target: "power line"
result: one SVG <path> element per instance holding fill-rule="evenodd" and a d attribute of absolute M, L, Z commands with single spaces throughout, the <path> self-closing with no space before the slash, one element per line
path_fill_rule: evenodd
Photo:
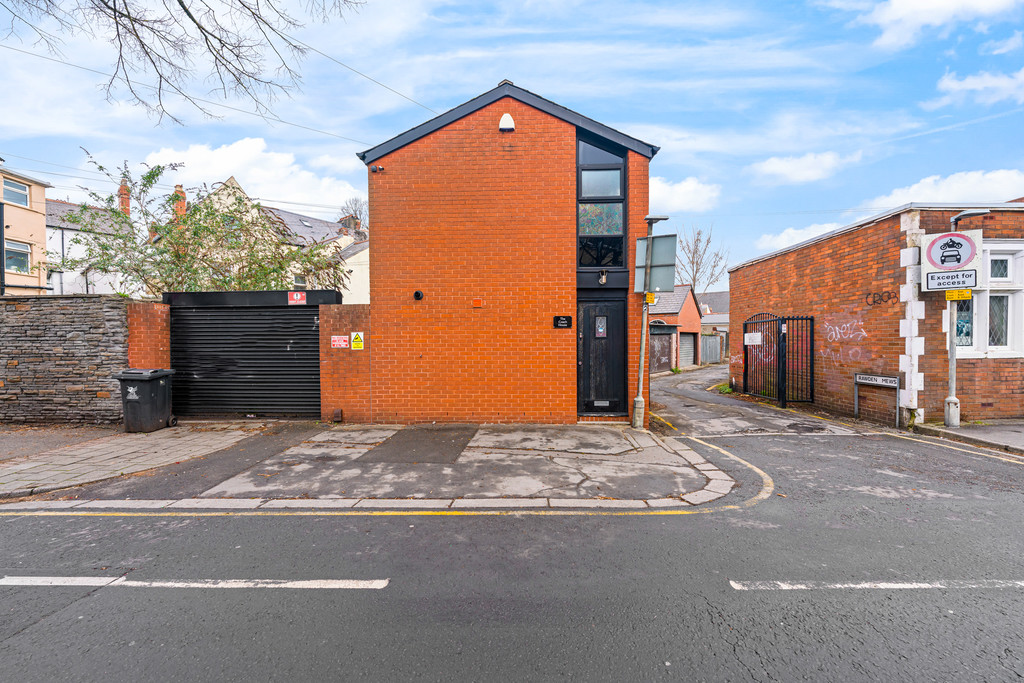
<path fill-rule="evenodd" d="M 370 146 L 371 143 L 344 136 L 285 120 L 275 116 L 260 114 L 222 103 L 216 102 L 193 96 L 184 96 L 191 100 L 212 106 L 219 107 L 247 115 L 325 135 L 362 145 Z M 29 56 L 71 67 L 117 80 L 124 80 L 113 75 L 63 60 L 12 47 L 8 45 L 0 44 L 0 47 Z M 136 85 L 156 91 L 156 86 L 136 81 Z"/>
<path fill-rule="evenodd" d="M 436 115 L 441 113 L 425 105 L 373 78 L 363 73 L 316 48 L 294 37 L 288 36 L 289 39 L 298 44 L 347 69 L 360 76 L 417 105 Z"/>

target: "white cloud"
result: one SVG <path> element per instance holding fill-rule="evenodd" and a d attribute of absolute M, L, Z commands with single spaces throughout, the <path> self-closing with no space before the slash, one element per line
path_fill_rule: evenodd
<path fill-rule="evenodd" d="M 989 41 L 985 43 L 980 47 L 979 52 L 983 54 L 998 55 L 1007 54 L 1018 50 L 1024 46 L 1024 32 L 1017 30 L 1011 37 L 1001 41 Z"/>
<path fill-rule="evenodd" d="M 843 157 L 833 151 L 821 153 L 809 153 L 802 156 L 774 157 L 750 165 L 748 169 L 758 175 L 762 181 L 772 184 L 801 184 L 825 179 L 832 176 L 845 166 L 859 162 L 863 154 L 859 152 Z"/>
<path fill-rule="evenodd" d="M 804 241 L 825 233 L 842 227 L 841 223 L 826 223 L 822 224 L 815 224 L 802 228 L 788 228 L 779 233 L 771 234 L 762 234 L 755 243 L 756 249 L 764 251 L 772 251 L 781 249 Z"/>
<path fill-rule="evenodd" d="M 874 43 L 878 47 L 894 50 L 902 49 L 914 45 L 922 30 L 926 28 L 948 28 L 957 23 L 979 20 L 983 18 L 994 19 L 1023 4 L 1024 0 L 887 0 L 878 4 L 868 13 L 860 17 L 859 22 L 878 26 L 883 31 Z"/>
<path fill-rule="evenodd" d="M 957 173 L 944 177 L 937 175 L 927 177 L 910 186 L 895 189 L 891 193 L 867 201 L 862 205 L 879 209 L 888 209 L 912 202 L 970 203 L 1002 202 L 1024 196 L 1024 171 L 1013 169 L 990 171 L 974 171 Z"/>
<path fill-rule="evenodd" d="M 145 157 L 148 164 L 184 163 L 183 167 L 172 174 L 166 181 L 191 186 L 206 184 L 212 185 L 234 176 L 249 196 L 258 199 L 265 204 L 313 216 L 329 219 L 337 218 L 338 206 L 351 196 L 365 196 L 365 192 L 358 190 L 347 181 L 328 176 L 321 176 L 302 167 L 291 153 L 268 151 L 266 142 L 261 138 L 246 138 L 214 148 L 207 145 L 191 145 L 184 150 L 164 148 Z"/>
<path fill-rule="evenodd" d="M 650 177 L 650 209 L 652 213 L 663 213 L 698 212 L 711 210 L 717 205 L 721 191 L 721 186 L 713 184 L 707 184 L 694 177 L 690 177 L 675 183 L 660 177 Z"/>
<path fill-rule="evenodd" d="M 959 79 L 955 73 L 947 73 L 938 82 L 937 89 L 946 95 L 923 104 L 925 109 L 932 110 L 970 97 L 977 103 L 988 105 L 995 104 L 1005 100 L 1014 101 L 1018 104 L 1024 103 L 1024 68 L 1012 74 L 982 72 Z"/>

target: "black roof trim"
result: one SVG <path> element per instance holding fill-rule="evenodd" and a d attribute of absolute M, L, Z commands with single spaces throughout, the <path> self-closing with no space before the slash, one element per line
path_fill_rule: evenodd
<path fill-rule="evenodd" d="M 510 97 L 572 124 L 581 129 L 649 158 L 654 156 L 660 148 L 622 133 L 515 85 L 508 81 L 503 81 L 499 86 L 379 145 L 356 155 L 365 163 L 369 164 L 382 157 L 505 97 Z"/>

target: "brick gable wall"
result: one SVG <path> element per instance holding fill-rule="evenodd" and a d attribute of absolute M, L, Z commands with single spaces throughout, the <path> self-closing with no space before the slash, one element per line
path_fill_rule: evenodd
<path fill-rule="evenodd" d="M 375 161 L 384 171 L 369 174 L 369 191 L 374 221 L 373 247 L 370 251 L 371 325 L 374 330 L 372 416 L 374 422 L 466 421 L 576 423 L 576 127 L 513 99 L 504 98 Z M 647 207 L 647 160 L 631 152 L 627 161 L 629 230 L 644 230 Z M 639 346 L 639 295 L 630 295 L 627 317 L 629 356 L 635 358 Z M 499 133 L 498 120 L 507 111 L 516 121 L 515 133 Z M 573 330 L 552 328 L 555 315 L 572 315 Z M 636 392 L 636 359 L 630 363 L 630 398 Z M 630 264 L 635 246 L 628 238 Z M 414 291 L 423 291 L 424 299 L 414 300 Z"/>

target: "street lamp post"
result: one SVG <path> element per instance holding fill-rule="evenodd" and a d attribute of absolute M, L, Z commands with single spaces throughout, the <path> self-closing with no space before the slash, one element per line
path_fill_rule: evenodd
<path fill-rule="evenodd" d="M 956 339 L 957 335 L 956 324 L 956 302 L 948 299 L 947 303 L 948 343 L 948 395 L 945 400 L 944 409 L 944 423 L 946 427 L 960 428 L 960 403 L 956 395 Z M 950 232 L 956 232 L 959 222 L 965 218 L 990 214 L 990 209 L 975 209 L 961 212 L 950 219 Z"/>
<path fill-rule="evenodd" d="M 644 428 L 643 419 L 645 411 L 645 402 L 643 396 L 643 383 L 645 364 L 645 355 L 647 343 L 648 311 L 647 297 L 650 286 L 653 245 L 653 226 L 658 222 L 668 220 L 669 216 L 657 215 L 649 215 L 644 218 L 648 227 L 645 259 L 644 282 L 644 300 L 642 312 L 642 334 L 641 338 L 637 396 L 634 398 L 632 427 L 639 430 Z"/>

